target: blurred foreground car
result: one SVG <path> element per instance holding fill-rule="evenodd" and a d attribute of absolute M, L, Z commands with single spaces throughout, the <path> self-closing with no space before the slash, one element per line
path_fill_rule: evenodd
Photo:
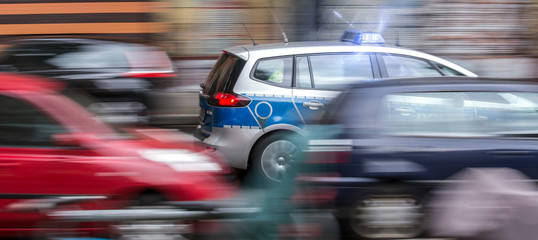
<path fill-rule="evenodd" d="M 81 106 L 57 92 L 63 88 L 63 84 L 32 76 L 2 73 L 0 80 L 0 236 L 20 236 L 30 234 L 39 227 L 40 214 L 31 212 L 13 212 L 10 208 L 31 199 L 55 198 L 62 197 L 102 196 L 107 198 L 97 202 L 96 208 L 118 208 L 130 206 L 151 205 L 161 201 L 198 200 L 213 200 L 231 197 L 233 188 L 220 178 L 228 171 L 217 151 L 209 151 L 194 138 L 169 130 L 151 129 L 134 129 L 119 133 L 93 116 Z"/>
<path fill-rule="evenodd" d="M 263 178 L 268 182 L 278 182 L 282 180 L 294 159 L 297 146 L 286 139 L 297 134 L 302 134 L 305 126 L 319 117 L 328 103 L 350 84 L 358 82 L 382 78 L 452 76 L 476 76 L 475 74 L 449 61 L 424 53 L 404 48 L 384 46 L 382 37 L 378 34 L 355 32 L 346 32 L 340 42 L 303 42 L 238 46 L 225 49 L 202 86 L 200 94 L 200 123 L 197 130 L 196 136 L 204 142 L 215 147 L 224 154 L 232 166 L 239 169 L 248 169 L 251 176 Z"/>
<path fill-rule="evenodd" d="M 311 128 L 304 170 L 313 165 L 317 170 L 306 170 L 302 173 L 308 181 L 328 184 L 339 191 L 335 203 L 338 208 L 337 215 L 342 221 L 342 226 L 360 239 L 397 238 L 416 237 L 424 232 L 425 208 L 432 189 L 446 181 L 448 177 L 466 168 L 481 168 L 506 167 L 518 170 L 535 181 L 538 176 L 538 85 L 535 80 L 454 78 L 430 78 L 380 81 L 358 84 L 335 99 L 320 121 L 323 125 Z"/>
<path fill-rule="evenodd" d="M 91 95 L 96 101 L 90 103 L 87 107 L 105 120 L 114 123 L 150 123 L 152 118 L 161 117 L 152 108 L 167 109 L 162 103 L 154 103 L 147 95 L 165 90 L 178 84 L 173 64 L 165 52 L 156 47 L 122 42 L 90 39 L 64 38 L 21 39 L 7 44 L 9 46 L 0 53 L 0 71 L 20 72 L 54 78 L 69 83 L 69 87 L 79 89 Z"/>

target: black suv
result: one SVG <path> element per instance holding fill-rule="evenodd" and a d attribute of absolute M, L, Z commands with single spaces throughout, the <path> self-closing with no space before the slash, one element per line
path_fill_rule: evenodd
<path fill-rule="evenodd" d="M 417 237 L 425 232 L 424 224 L 427 218 L 427 200 L 434 189 L 454 174 L 466 168 L 483 168 L 506 167 L 518 170 L 534 180 L 538 180 L 538 83 L 534 80 L 509 80 L 453 77 L 449 78 L 423 78 L 399 80 L 387 80 L 358 84 L 344 92 L 332 102 L 321 120 L 322 125 L 312 129 L 302 170 L 303 180 L 325 185 L 325 189 L 338 190 L 335 204 L 344 229 L 362 239 L 395 238 Z"/>
<path fill-rule="evenodd" d="M 85 105 L 92 111 L 106 120 L 113 123 L 147 123 L 151 114 L 151 102 L 148 98 L 148 93 L 165 89 L 176 84 L 176 73 L 171 61 L 165 52 L 156 47 L 138 44 L 91 39 L 65 38 L 43 38 L 39 39 L 31 39 L 19 40 L 8 43 L 8 47 L 0 53 L 0 71 L 20 72 L 51 77 L 68 83 L 71 88 L 81 90 L 91 96 L 93 100 Z"/>

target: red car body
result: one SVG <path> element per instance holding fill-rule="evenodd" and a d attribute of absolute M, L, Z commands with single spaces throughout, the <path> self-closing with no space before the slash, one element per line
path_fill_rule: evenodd
<path fill-rule="evenodd" d="M 234 187 L 223 180 L 222 175 L 229 170 L 222 164 L 220 154 L 209 149 L 187 136 L 170 130 L 158 129 L 129 130 L 129 134 L 119 133 L 100 121 L 79 105 L 57 92 L 62 89 L 63 84 L 38 77 L 24 75 L 0 73 L 0 236 L 25 235 L 37 229 L 42 215 L 30 212 L 15 212 L 9 209 L 13 204 L 30 199 L 37 199 L 62 196 L 106 196 L 107 199 L 96 203 L 101 208 L 115 208 L 130 205 L 142 195 L 150 193 L 169 201 L 188 200 L 211 200 L 227 198 L 235 193 Z"/>

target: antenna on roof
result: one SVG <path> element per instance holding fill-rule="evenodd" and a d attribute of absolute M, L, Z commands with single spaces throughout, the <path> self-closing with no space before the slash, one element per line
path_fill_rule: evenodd
<path fill-rule="evenodd" d="M 271 14 L 278 26 L 281 32 L 284 42 L 285 43 L 287 44 L 288 43 L 288 39 L 286 34 L 280 23 L 277 18 L 273 11 L 274 10 L 270 7 L 269 6 L 269 10 Z"/>
<path fill-rule="evenodd" d="M 250 38 L 251 42 L 252 40 L 253 46 L 254 46 L 258 45 L 256 44 L 254 39 L 250 33 L 248 29 L 244 23 L 242 23 L 242 24 Z"/>

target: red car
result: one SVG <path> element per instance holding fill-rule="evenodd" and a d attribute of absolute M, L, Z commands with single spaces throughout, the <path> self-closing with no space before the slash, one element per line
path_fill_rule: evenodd
<path fill-rule="evenodd" d="M 235 193 L 234 186 L 222 180 L 222 174 L 227 173 L 228 168 L 222 164 L 220 155 L 193 140 L 188 136 L 170 130 L 156 129 L 131 130 L 119 132 L 99 120 L 69 98 L 59 93 L 63 88 L 63 84 L 34 76 L 0 73 L 0 236 L 18 236 L 30 233 L 35 229 L 41 216 L 35 213 L 12 212 L 9 208 L 15 203 L 31 199 L 38 199 L 62 196 L 105 196 L 106 200 L 97 203 L 100 208 L 115 208 L 133 205 L 150 204 L 160 200 L 211 200 L 227 198 Z"/>

